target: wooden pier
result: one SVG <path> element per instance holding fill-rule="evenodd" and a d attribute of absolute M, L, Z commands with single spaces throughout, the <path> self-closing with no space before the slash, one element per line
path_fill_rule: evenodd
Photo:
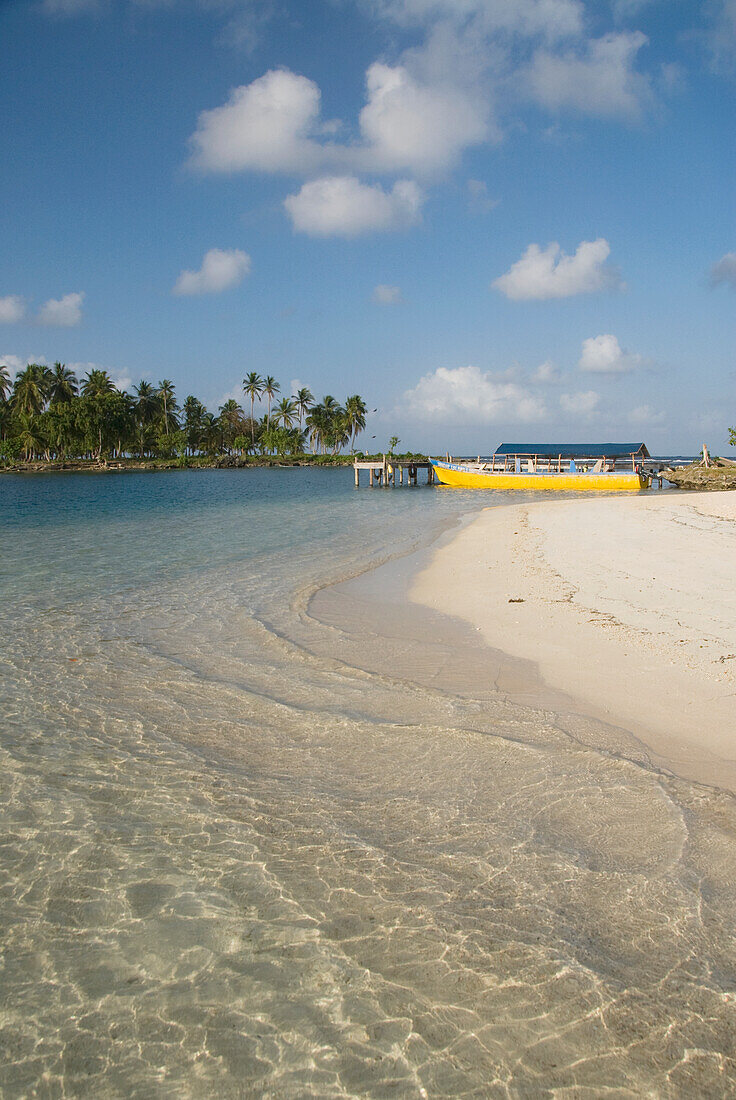
<path fill-rule="evenodd" d="M 419 461 L 396 459 L 389 455 L 383 455 L 382 459 L 358 461 L 354 461 L 355 488 L 360 487 L 360 470 L 368 470 L 370 487 L 379 486 L 386 488 L 403 484 L 406 471 L 406 485 L 418 485 L 418 470 L 427 469 L 427 484 L 432 485 L 435 479 L 433 465 L 428 461 Z"/>

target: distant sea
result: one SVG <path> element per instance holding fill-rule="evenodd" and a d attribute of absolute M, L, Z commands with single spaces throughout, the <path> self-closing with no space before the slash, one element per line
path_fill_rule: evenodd
<path fill-rule="evenodd" d="M 731 798 L 656 773 L 642 754 L 618 752 L 616 737 L 588 721 L 512 704 L 481 682 L 476 693 L 411 680 L 403 661 L 370 672 L 350 660 L 362 627 L 320 623 L 309 612 L 311 593 L 390 557 L 424 548 L 491 500 L 478 494 L 418 488 L 354 490 L 351 470 L 312 469 L 8 476 L 0 478 L 0 785 L 0 1091 L 4 1096 L 371 1097 L 600 1095 L 723 1096 L 736 1093 L 732 855 L 736 818 Z"/>

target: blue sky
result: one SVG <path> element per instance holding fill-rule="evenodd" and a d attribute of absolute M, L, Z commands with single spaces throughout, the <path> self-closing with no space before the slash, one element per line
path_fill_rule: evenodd
<path fill-rule="evenodd" d="M 33 358 L 104 367 L 123 385 L 170 376 L 181 398 L 193 391 L 216 410 L 250 369 L 339 398 L 360 391 L 374 410 L 364 445 L 381 447 L 392 433 L 412 448 L 484 452 L 502 440 L 645 439 L 658 452 L 691 451 L 706 439 L 714 451 L 729 453 L 726 428 L 736 423 L 736 245 L 734 76 L 736 72 L 736 0 L 126 0 L 6 0 L 0 7 L 5 168 L 0 178 L 0 356 L 12 369 Z"/>

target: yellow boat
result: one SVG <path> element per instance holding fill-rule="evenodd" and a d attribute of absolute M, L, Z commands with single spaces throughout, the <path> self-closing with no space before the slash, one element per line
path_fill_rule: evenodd
<path fill-rule="evenodd" d="M 436 479 L 442 484 L 459 488 L 517 490 L 593 491 L 640 491 L 649 487 L 650 478 L 643 468 L 643 459 L 651 457 L 643 444 L 532 445 L 528 444 L 502 444 L 489 460 L 454 460 L 448 456 L 447 460 L 431 459 Z"/>

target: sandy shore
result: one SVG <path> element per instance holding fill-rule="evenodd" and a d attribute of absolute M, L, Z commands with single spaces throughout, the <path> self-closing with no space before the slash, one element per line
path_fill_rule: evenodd
<path fill-rule="evenodd" d="M 488 644 L 513 656 L 536 662 L 544 682 L 573 699 L 572 708 L 625 729 L 645 745 L 653 763 L 682 776 L 736 791 L 736 493 L 676 494 L 544 501 L 487 509 L 436 554 L 412 585 L 411 599 L 474 625 Z"/>

